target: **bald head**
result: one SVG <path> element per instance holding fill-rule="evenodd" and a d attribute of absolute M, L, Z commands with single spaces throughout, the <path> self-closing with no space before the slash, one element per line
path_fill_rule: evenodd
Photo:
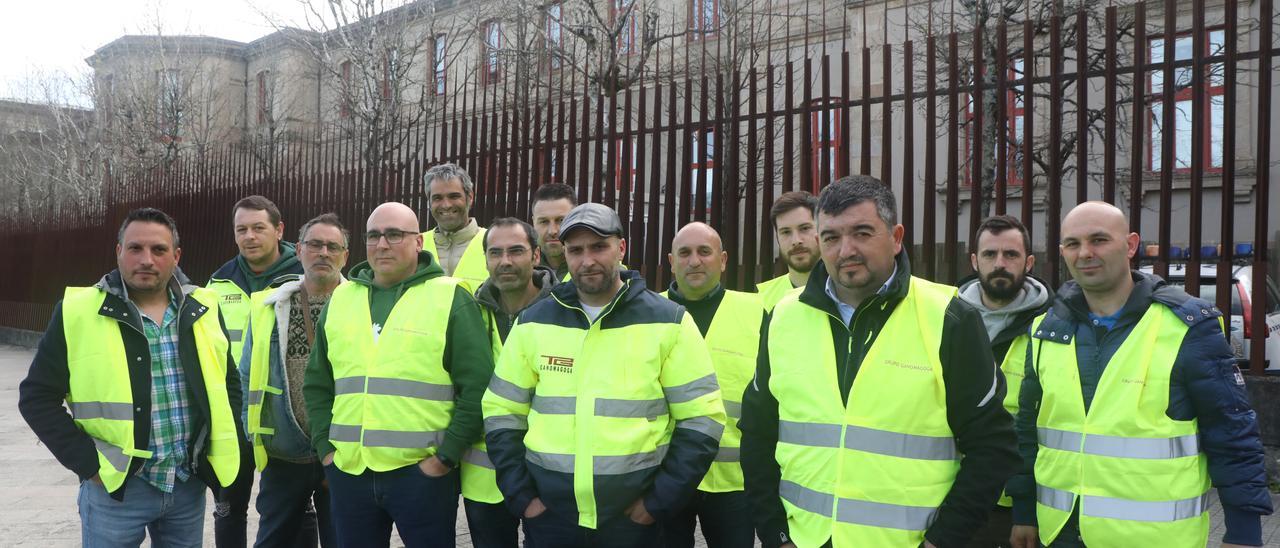
<path fill-rule="evenodd" d="M 417 215 L 411 208 L 399 202 L 390 202 L 379 205 L 371 214 L 366 224 L 366 248 L 369 264 L 374 273 L 374 283 L 381 287 L 389 287 L 401 282 L 415 271 L 418 263 L 418 252 L 422 250 L 423 245 L 422 236 L 419 232 Z"/>
<path fill-rule="evenodd" d="M 376 207 L 371 214 L 366 224 L 367 231 L 374 229 L 376 223 L 380 226 L 393 226 L 404 231 L 417 231 L 419 226 L 417 214 L 408 206 L 399 202 L 387 202 Z"/>
<path fill-rule="evenodd" d="M 1128 231 L 1128 223 L 1123 212 L 1112 204 L 1093 201 L 1079 204 L 1067 214 L 1062 223 L 1062 239 L 1060 249 L 1069 271 L 1076 282 L 1084 291 L 1092 307 L 1102 310 L 1110 310 L 1114 301 L 1122 306 L 1133 286 L 1129 262 L 1136 252 L 1140 235 Z"/>
<path fill-rule="evenodd" d="M 672 250 L 668 255 L 678 290 L 688 300 L 700 300 L 713 291 L 719 284 L 728 259 L 727 253 L 723 249 L 721 237 L 716 230 L 704 223 L 696 222 L 685 225 L 679 230 L 673 239 Z"/>

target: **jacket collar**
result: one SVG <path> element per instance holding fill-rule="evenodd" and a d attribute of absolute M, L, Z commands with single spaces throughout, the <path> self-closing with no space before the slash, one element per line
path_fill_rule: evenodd
<path fill-rule="evenodd" d="M 93 287 L 107 293 L 107 297 L 99 311 L 99 314 L 130 325 L 141 333 L 143 329 L 141 313 L 133 302 L 128 299 L 127 289 L 118 268 L 103 276 Z M 175 270 L 169 282 L 169 291 L 179 300 L 178 305 L 179 311 L 183 313 L 190 312 L 194 318 L 199 318 L 208 308 L 197 300 L 185 298 L 199 287 L 192 284 L 180 268 Z"/>
<path fill-rule="evenodd" d="M 619 307 L 643 294 L 646 289 L 645 281 L 639 272 L 631 270 L 622 270 L 620 274 L 623 285 L 615 297 L 602 313 L 602 316 L 615 308 Z M 575 283 L 571 280 L 569 282 L 558 284 L 551 291 L 552 296 L 562 305 L 575 308 L 581 308 L 581 303 Z"/>
<path fill-rule="evenodd" d="M 532 274 L 532 281 L 539 291 L 526 308 L 548 296 L 557 284 L 554 270 L 548 267 L 540 265 L 535 265 Z M 500 292 L 494 283 L 492 277 L 484 281 L 476 292 L 475 296 L 478 303 L 485 308 L 497 311 L 501 311 Z"/>
<path fill-rule="evenodd" d="M 293 278 L 286 281 L 277 280 L 278 284 L 275 291 L 264 299 L 264 304 L 273 305 L 280 302 L 288 302 L 290 298 L 302 288 L 302 279 L 298 278 Z M 347 281 L 345 277 L 340 274 L 340 278 L 339 283 Z"/>

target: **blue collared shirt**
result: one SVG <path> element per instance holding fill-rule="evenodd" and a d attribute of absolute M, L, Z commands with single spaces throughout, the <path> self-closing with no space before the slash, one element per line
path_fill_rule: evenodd
<path fill-rule="evenodd" d="M 856 307 L 846 303 L 838 297 L 833 284 L 833 278 L 829 276 L 825 286 L 825 291 L 827 295 L 836 305 L 841 318 L 846 326 L 848 327 L 856 311 Z M 886 292 L 890 283 L 896 275 L 897 269 L 895 261 L 893 273 L 891 275 L 875 294 L 879 295 Z"/>

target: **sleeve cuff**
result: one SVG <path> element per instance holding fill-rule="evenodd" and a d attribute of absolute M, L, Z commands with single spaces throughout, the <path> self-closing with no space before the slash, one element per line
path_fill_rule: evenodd
<path fill-rule="evenodd" d="M 1236 544 L 1248 546 L 1262 546 L 1262 535 L 1261 516 L 1256 514 L 1224 505 L 1223 509 L 1224 523 L 1226 532 L 1223 538 L 1224 543 Z"/>
<path fill-rule="evenodd" d="M 1012 518 L 1013 524 L 1017 525 L 1036 526 L 1037 522 L 1034 499 L 1018 497 L 1013 497 Z"/>

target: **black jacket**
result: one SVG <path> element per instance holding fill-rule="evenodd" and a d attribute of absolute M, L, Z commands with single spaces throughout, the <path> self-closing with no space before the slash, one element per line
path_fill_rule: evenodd
<path fill-rule="evenodd" d="M 27 377 L 19 385 L 19 409 L 24 419 L 61 464 L 78 475 L 83 482 L 99 473 L 99 460 L 92 438 L 77 427 L 63 403 L 70 390 L 66 340 L 60 301 L 38 347 Z M 186 298 L 194 289 L 180 272 L 175 272 L 171 285 L 175 294 L 182 295 L 179 317 L 179 356 L 188 392 L 192 436 L 189 442 L 188 458 L 196 460 L 196 476 L 216 490 L 220 485 L 208 461 L 210 405 L 194 342 L 193 324 L 209 310 L 193 298 Z M 96 286 L 109 292 L 99 314 L 117 320 L 129 366 L 134 412 L 135 447 L 150 448 L 151 412 L 151 364 L 148 341 L 143 333 L 140 314 L 133 304 L 124 300 L 123 284 L 119 272 L 114 270 L 102 278 Z M 237 416 L 242 403 L 239 378 L 234 361 L 228 352 L 226 386 L 232 415 Z M 127 474 L 132 475 L 140 469 L 144 460 L 134 458 Z M 125 486 L 110 494 L 117 500 L 123 500 Z M 235 421 L 239 439 L 244 439 L 243 428 L 239 421 Z"/>
<path fill-rule="evenodd" d="M 997 375 L 983 323 L 976 309 L 954 297 L 946 310 L 939 352 L 947 394 L 947 418 L 963 458 L 956 478 L 925 538 L 940 548 L 965 545 L 986 520 L 991 507 L 995 505 L 1005 481 L 1016 471 L 1019 462 L 1012 419 L 1002 406 L 1005 390 L 1003 375 Z M 779 492 L 781 473 L 775 457 L 778 434 L 778 403 L 769 389 L 768 322 L 767 317 L 762 332 L 756 378 L 743 395 L 743 415 L 738 425 L 742 433 L 742 464 L 747 495 L 753 510 L 758 535 L 766 548 L 777 546 L 790 540 Z M 910 265 L 905 253 L 897 254 L 897 271 L 884 292 L 865 300 L 854 315 L 851 328 L 841 324 L 836 305 L 825 292 L 828 275 L 823 264 L 817 264 L 799 298 L 801 302 L 832 314 L 830 327 L 839 369 L 838 378 L 846 400 L 858 368 L 892 312 L 909 291 Z"/>

